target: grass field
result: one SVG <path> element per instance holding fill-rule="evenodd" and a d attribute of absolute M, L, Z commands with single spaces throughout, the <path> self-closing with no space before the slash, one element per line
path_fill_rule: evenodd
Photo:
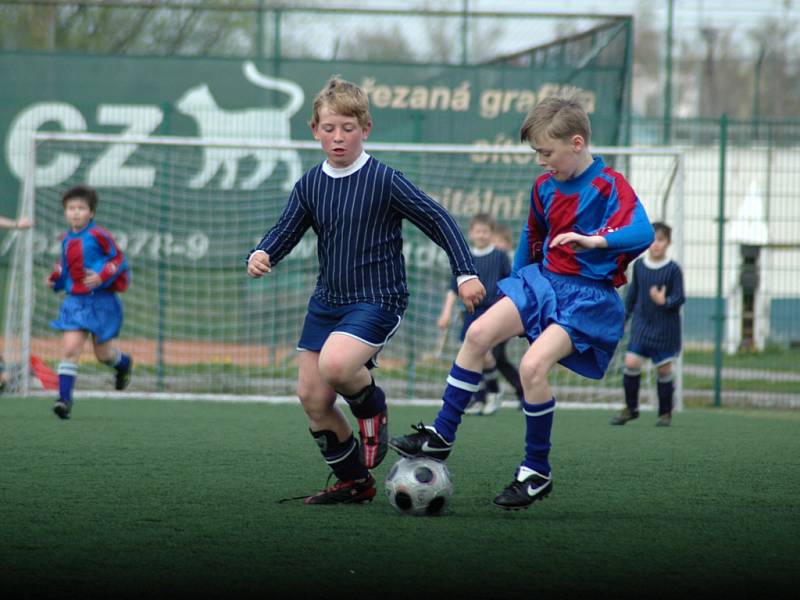
<path fill-rule="evenodd" d="M 509 482 L 522 450 L 523 420 L 517 410 L 505 409 L 493 417 L 469 417 L 462 426 L 456 450 L 448 461 L 456 491 L 449 514 L 438 518 L 400 517 L 381 494 L 368 506 L 307 507 L 299 501 L 277 504 L 278 499 L 313 492 L 325 485 L 327 472 L 307 431 L 302 411 L 293 405 L 79 399 L 71 421 L 59 422 L 50 412 L 49 400 L 1 397 L 0 402 L 0 592 L 61 597 L 151 597 L 193 592 L 200 598 L 280 595 L 328 597 L 507 597 L 524 593 L 533 597 L 708 597 L 713 595 L 774 597 L 798 586 L 800 568 L 800 412 L 693 409 L 675 416 L 672 429 L 655 428 L 653 412 L 622 428 L 609 427 L 610 411 L 558 411 L 553 436 L 554 493 L 527 511 L 505 513 L 490 506 L 490 499 Z M 397 434 L 418 420 L 432 420 L 435 408 L 392 406 L 392 428 Z M 395 457 L 390 455 L 375 473 L 381 483 Z"/>

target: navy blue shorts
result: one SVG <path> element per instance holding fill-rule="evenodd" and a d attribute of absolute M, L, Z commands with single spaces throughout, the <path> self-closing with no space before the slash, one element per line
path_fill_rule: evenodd
<path fill-rule="evenodd" d="M 50 323 L 55 330 L 70 331 L 82 330 L 90 332 L 96 337 L 97 343 L 103 343 L 117 337 L 122 327 L 123 317 L 122 303 L 115 293 L 103 290 L 87 294 L 67 294 L 61 305 L 58 318 Z"/>
<path fill-rule="evenodd" d="M 525 335 L 532 344 L 550 324 L 559 324 L 568 334 L 576 350 L 571 354 L 558 362 L 578 374 L 594 379 L 602 379 L 607 369 L 624 329 L 624 308 L 621 298 L 611 283 L 586 278 L 581 276 L 556 274 L 542 268 L 540 262 L 522 268 L 515 274 L 498 282 L 498 287 L 516 306 L 525 330 Z"/>
<path fill-rule="evenodd" d="M 376 348 L 376 355 L 396 331 L 402 320 L 402 316 L 394 314 L 370 303 L 358 303 L 335 307 L 325 304 L 313 296 L 309 299 L 308 308 L 297 349 L 319 352 L 331 333 L 347 335 Z M 374 356 L 369 366 L 377 366 Z"/>
<path fill-rule="evenodd" d="M 661 350 L 641 344 L 633 343 L 628 343 L 627 352 L 634 354 L 642 358 L 648 358 L 657 367 L 667 363 L 672 362 L 677 358 L 677 353 L 670 351 L 665 351 Z"/>

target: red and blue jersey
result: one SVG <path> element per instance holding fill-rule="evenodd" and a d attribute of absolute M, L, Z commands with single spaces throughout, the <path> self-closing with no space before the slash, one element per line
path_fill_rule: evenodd
<path fill-rule="evenodd" d="M 591 165 L 579 176 L 567 181 L 558 181 L 549 173 L 539 176 L 532 187 L 531 206 L 527 223 L 523 229 L 513 266 L 514 272 L 531 263 L 540 262 L 551 272 L 567 275 L 577 275 L 600 281 L 611 281 L 617 288 L 627 282 L 625 272 L 629 263 L 650 246 L 655 236 L 644 208 L 630 185 L 621 174 L 606 166 L 601 158 L 595 157 Z M 574 250 L 566 244 L 549 249 L 550 241 L 560 233 L 575 232 L 587 236 L 600 235 L 606 237 L 608 248 Z"/>
<path fill-rule="evenodd" d="M 49 279 L 54 282 L 54 291 L 64 290 L 69 294 L 78 295 L 90 293 L 94 290 L 85 286 L 83 282 L 87 271 L 92 271 L 98 274 L 102 280 L 102 284 L 96 289 L 107 290 L 113 292 L 123 292 L 128 288 L 130 275 L 127 261 L 124 254 L 119 248 L 110 233 L 92 220 L 80 232 L 68 231 L 62 238 L 60 259 Z"/>

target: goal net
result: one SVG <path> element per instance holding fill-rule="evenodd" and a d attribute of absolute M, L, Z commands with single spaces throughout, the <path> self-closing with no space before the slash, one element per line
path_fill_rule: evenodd
<path fill-rule="evenodd" d="M 266 276 L 258 281 L 245 276 L 246 256 L 281 213 L 296 175 L 324 158 L 316 142 L 266 142 L 140 137 L 92 134 L 38 133 L 31 145 L 20 210 L 35 219 L 35 229 L 16 233 L 7 291 L 4 350 L 13 392 L 34 392 L 39 385 L 26 366 L 32 354 L 55 368 L 61 357 L 61 335 L 50 327 L 63 297 L 43 285 L 58 257 L 64 221 L 60 195 L 72 185 L 85 182 L 99 189 L 96 222 L 109 230 L 127 256 L 132 272 L 130 289 L 120 296 L 124 305 L 124 325 L 117 344 L 134 357 L 135 367 L 130 393 L 232 396 L 294 396 L 296 388 L 296 344 L 317 273 L 316 239 L 311 229 L 293 251 Z M 470 217 L 481 211 L 512 229 L 515 242 L 528 215 L 530 187 L 539 170 L 530 149 L 519 147 L 400 145 L 369 143 L 366 151 L 401 171 L 449 210 L 466 234 Z M 380 355 L 377 377 L 392 399 L 438 399 L 459 344 L 460 319 L 453 319 L 446 334 L 435 325 L 451 278 L 446 254 L 409 222 L 403 222 L 404 252 L 411 298 L 401 327 Z M 652 219 L 663 219 L 674 226 L 673 256 L 681 259 L 682 165 L 680 152 L 668 149 L 599 148 L 595 151 L 629 178 Z M 618 404 L 621 400 L 622 344 L 604 381 L 587 380 L 559 367 L 550 380 L 560 401 Z M 113 394 L 112 371 L 96 361 L 88 342 L 80 359 L 76 393 Z M 507 345 L 511 361 L 518 362 L 528 343 L 517 338 Z M 506 384 L 505 400 L 513 400 L 513 390 Z"/>

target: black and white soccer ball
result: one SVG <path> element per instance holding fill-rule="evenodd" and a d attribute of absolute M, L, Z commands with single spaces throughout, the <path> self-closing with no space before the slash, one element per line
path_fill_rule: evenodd
<path fill-rule="evenodd" d="M 386 493 L 390 503 L 401 514 L 420 516 L 430 516 L 443 514 L 453 493 L 453 486 L 449 471 L 444 463 L 427 457 L 416 458 L 402 458 L 395 463 L 388 473 L 385 484 Z"/>

